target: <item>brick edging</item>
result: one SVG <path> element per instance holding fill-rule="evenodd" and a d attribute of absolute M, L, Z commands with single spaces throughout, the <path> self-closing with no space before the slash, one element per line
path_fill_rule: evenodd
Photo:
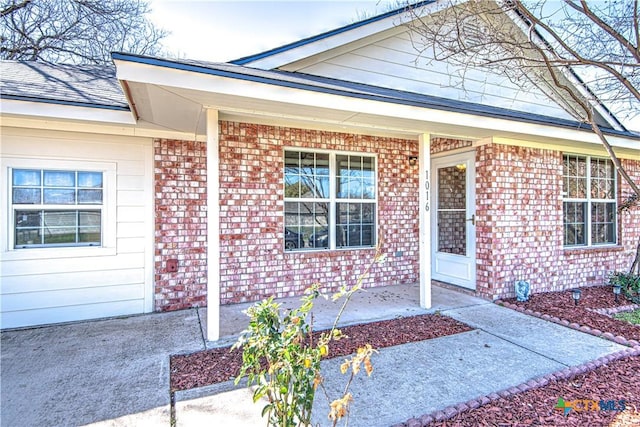
<path fill-rule="evenodd" d="M 444 409 L 423 415 L 418 418 L 412 418 L 403 423 L 394 425 L 393 427 L 422 427 L 427 426 L 434 422 L 438 422 L 450 419 L 468 410 L 477 408 L 520 393 L 546 386 L 552 381 L 567 380 L 579 375 L 587 373 L 594 370 L 599 367 L 620 359 L 631 356 L 640 356 L 640 344 L 636 346 L 622 350 L 580 365 L 566 368 L 543 376 L 537 377 L 519 385 L 515 386 L 472 399 L 466 402 L 446 407 Z"/>
<path fill-rule="evenodd" d="M 531 316 L 536 317 L 574 329 L 581 332 L 586 333 L 612 341 L 616 343 L 630 347 L 635 347 L 640 346 L 640 342 L 633 340 L 628 340 L 624 337 L 620 336 L 615 336 L 609 332 L 603 332 L 598 329 L 593 329 L 588 326 L 570 322 L 565 319 L 561 319 L 557 317 L 524 308 L 515 304 L 499 300 L 496 300 L 495 303 Z"/>
<path fill-rule="evenodd" d="M 519 385 L 495 392 L 455 405 L 448 406 L 443 409 L 426 414 L 416 418 L 412 418 L 402 423 L 396 424 L 392 427 L 424 427 L 436 422 L 448 420 L 470 409 L 475 409 L 499 400 L 527 391 L 543 387 L 554 381 L 570 379 L 578 375 L 593 371 L 599 367 L 620 359 L 631 356 L 640 356 L 640 343 L 635 340 L 631 340 L 584 326 L 551 316 L 520 307 L 516 305 L 498 300 L 494 303 L 537 317 L 583 332 L 598 336 L 629 347 L 625 349 L 576 366 L 566 368 L 543 376 L 537 377 Z"/>
<path fill-rule="evenodd" d="M 610 316 L 619 313 L 623 312 L 632 311 L 640 308 L 640 304 L 630 304 L 630 305 L 614 307 L 612 308 L 607 308 L 595 309 L 587 308 L 586 310 L 594 312 L 603 315 Z"/>

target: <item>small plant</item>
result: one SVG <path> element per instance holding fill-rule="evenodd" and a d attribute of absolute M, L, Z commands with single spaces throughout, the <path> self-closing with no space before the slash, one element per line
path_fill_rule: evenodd
<path fill-rule="evenodd" d="M 329 418 L 334 426 L 348 415 L 348 408 L 353 398 L 349 390 L 352 381 L 363 365 L 368 376 L 373 370 L 370 359 L 375 350 L 369 345 L 358 349 L 357 353 L 342 364 L 341 372 L 352 372 L 341 397 L 332 402 L 324 386 L 320 370 L 321 359 L 329 355 L 331 342 L 346 338 L 337 327 L 340 318 L 353 294 L 361 289 L 364 281 L 373 265 L 384 261 L 378 244 L 374 260 L 351 288 L 344 285 L 331 297 L 334 301 L 345 298 L 331 329 L 325 332 L 314 343 L 312 307 L 315 299 L 321 296 L 329 298 L 320 292 L 320 284 L 315 284 L 307 289 L 299 307 L 281 314 L 281 305 L 269 298 L 250 307 L 247 312 L 250 318 L 249 326 L 231 349 L 242 348 L 243 365 L 235 383 L 246 377 L 249 385 L 255 385 L 253 397 L 254 403 L 266 396 L 268 402 L 262 411 L 262 416 L 267 416 L 267 425 L 283 427 L 310 426 L 315 391 L 320 387 L 327 398 L 330 408 Z"/>
<path fill-rule="evenodd" d="M 632 311 L 628 312 L 624 312 L 618 313 L 614 315 L 614 318 L 628 322 L 636 325 L 640 325 L 640 309 L 639 309 Z"/>
<path fill-rule="evenodd" d="M 609 284 L 613 286 L 616 285 L 620 285 L 622 292 L 628 300 L 640 305 L 640 276 L 632 273 L 614 272 L 609 278 Z"/>
<path fill-rule="evenodd" d="M 349 405 L 353 399 L 352 394 L 348 391 L 353 380 L 360 370 L 363 364 L 368 377 L 374 371 L 370 359 L 375 351 L 369 343 L 357 350 L 356 354 L 345 360 L 341 365 L 340 370 L 343 375 L 350 371 L 350 376 L 345 386 L 342 398 L 337 399 L 330 403 L 330 408 L 329 419 L 333 421 L 333 426 L 335 427 L 338 421 L 347 415 Z M 323 387 L 327 400 L 331 401 L 324 387 Z"/>

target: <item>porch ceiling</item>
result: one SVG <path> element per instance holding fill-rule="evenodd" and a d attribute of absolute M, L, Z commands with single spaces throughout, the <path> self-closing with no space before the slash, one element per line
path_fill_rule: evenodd
<path fill-rule="evenodd" d="M 205 110 L 209 108 L 218 110 L 220 119 L 281 126 L 290 126 L 341 132 L 349 132 L 389 137 L 417 139 L 420 134 L 427 133 L 453 136 L 472 139 L 480 139 L 493 136 L 520 138 L 525 134 L 511 131 L 491 129 L 486 126 L 491 119 L 476 117 L 459 117 L 457 120 L 451 116 L 466 116 L 461 114 L 405 107 L 414 110 L 423 110 L 419 113 L 413 110 L 414 116 L 419 115 L 426 118 L 399 117 L 398 113 L 388 114 L 389 106 L 378 102 L 380 114 L 375 114 L 375 107 L 365 112 L 359 112 L 343 108 L 348 106 L 337 97 L 333 102 L 334 107 L 330 108 L 310 104 L 302 95 L 297 102 L 287 102 L 264 98 L 136 82 L 128 82 L 129 91 L 139 120 L 170 130 L 204 136 L 206 132 Z M 443 116 L 449 116 L 447 121 L 442 121 Z M 475 122 L 476 126 L 464 125 Z M 545 136 L 544 140 L 548 142 L 550 137 Z M 428 116 L 435 120 L 426 120 Z M 526 135 L 530 140 L 532 135 Z"/>
<path fill-rule="evenodd" d="M 254 97 L 196 90 L 134 82 L 128 82 L 129 92 L 139 119 L 171 130 L 202 135 L 206 133 L 206 127 L 204 111 L 209 108 L 219 110 L 220 119 L 286 126 L 296 126 L 334 131 L 361 133 L 383 136 L 407 138 L 414 138 L 427 131 L 476 138 L 481 138 L 491 134 L 477 128 L 456 126 L 455 129 L 450 126 L 420 120 L 369 113 L 351 111 L 339 108 L 339 101 L 333 109 L 304 103 L 286 102 Z"/>
<path fill-rule="evenodd" d="M 470 108 L 460 111 L 442 106 L 399 101 L 382 95 L 370 96 L 366 94 L 353 95 L 346 90 L 315 90 L 286 83 L 281 85 L 265 80 L 262 76 L 247 78 L 243 75 L 210 75 L 205 73 L 116 60 L 118 75 L 140 126 L 190 134 L 200 137 L 206 134 L 206 109 L 217 109 L 220 119 L 292 127 L 296 127 L 414 139 L 425 133 L 478 140 L 491 137 L 517 139 L 546 144 L 600 144 L 593 133 L 567 126 L 554 126 L 525 119 L 519 120 L 504 114 L 488 115 Z M 613 145 L 637 150 L 637 141 L 626 137 L 610 136 Z"/>

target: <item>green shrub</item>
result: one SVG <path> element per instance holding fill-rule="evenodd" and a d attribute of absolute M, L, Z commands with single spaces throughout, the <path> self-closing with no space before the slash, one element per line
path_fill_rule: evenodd
<path fill-rule="evenodd" d="M 637 304 L 640 304 L 640 276 L 632 273 L 616 272 L 609 277 L 609 284 L 613 286 L 614 285 L 621 285 L 621 291 L 625 296 L 629 300 Z"/>
<path fill-rule="evenodd" d="M 378 249 L 373 262 L 359 278 L 353 287 L 342 286 L 339 292 L 331 297 L 335 301 L 344 297 L 344 301 L 331 329 L 321 334 L 317 341 L 313 342 L 313 318 L 311 312 L 315 298 L 322 296 L 318 283 L 307 290 L 299 308 L 281 313 L 281 306 L 270 298 L 254 305 L 247 310 L 250 320 L 249 327 L 243 332 L 233 348 L 242 348 L 243 363 L 236 384 L 245 376 L 250 386 L 255 384 L 253 397 L 254 403 L 266 396 L 268 402 L 262 411 L 262 416 L 267 416 L 267 425 L 283 427 L 309 426 L 315 393 L 318 387 L 322 388 L 330 406 L 329 418 L 335 426 L 339 420 L 346 417 L 352 396 L 348 389 L 354 377 L 363 365 L 368 376 L 373 370 L 370 359 L 375 350 L 369 345 L 360 348 L 355 355 L 345 360 L 341 367 L 342 374 L 350 373 L 343 395 L 332 402 L 324 386 L 320 370 L 321 359 L 329 355 L 331 342 L 345 338 L 337 327 L 340 318 L 353 294 L 362 288 L 363 282 L 373 265 L 384 260 Z"/>
<path fill-rule="evenodd" d="M 628 322 L 633 324 L 640 325 L 640 309 L 629 312 L 625 312 L 614 314 L 614 318 Z"/>

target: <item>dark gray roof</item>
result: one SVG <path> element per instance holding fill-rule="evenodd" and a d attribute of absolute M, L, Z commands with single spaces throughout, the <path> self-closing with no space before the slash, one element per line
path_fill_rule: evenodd
<path fill-rule="evenodd" d="M 456 112 L 523 122 L 534 123 L 591 131 L 591 127 L 587 124 L 577 121 L 519 111 L 439 97 L 323 77 L 295 72 L 257 69 L 228 63 L 218 63 L 183 59 L 174 60 L 113 52 L 112 57 L 116 59 L 165 67 L 175 69 L 269 84 L 312 91 L 339 95 L 438 110 Z M 607 133 L 636 138 L 639 136 L 633 132 L 602 128 Z"/>
<path fill-rule="evenodd" d="M 13 99 L 100 108 L 124 110 L 130 110 L 121 87 L 116 77 L 114 65 L 70 65 L 58 64 L 54 65 L 46 63 L 29 61 L 0 61 L 0 97 L 7 99 Z"/>
<path fill-rule="evenodd" d="M 112 58 L 199 73 L 305 90 L 417 107 L 525 122 L 580 129 L 591 130 L 588 125 L 575 121 L 438 97 L 299 73 L 274 70 L 256 69 L 233 64 L 188 60 L 174 60 L 122 53 L 113 53 Z M 0 94 L 1 98 L 122 110 L 129 110 L 129 106 L 116 77 L 114 66 L 108 65 L 54 65 L 36 62 L 0 61 Z M 604 128 L 607 133 L 637 138 L 637 133 Z"/>

